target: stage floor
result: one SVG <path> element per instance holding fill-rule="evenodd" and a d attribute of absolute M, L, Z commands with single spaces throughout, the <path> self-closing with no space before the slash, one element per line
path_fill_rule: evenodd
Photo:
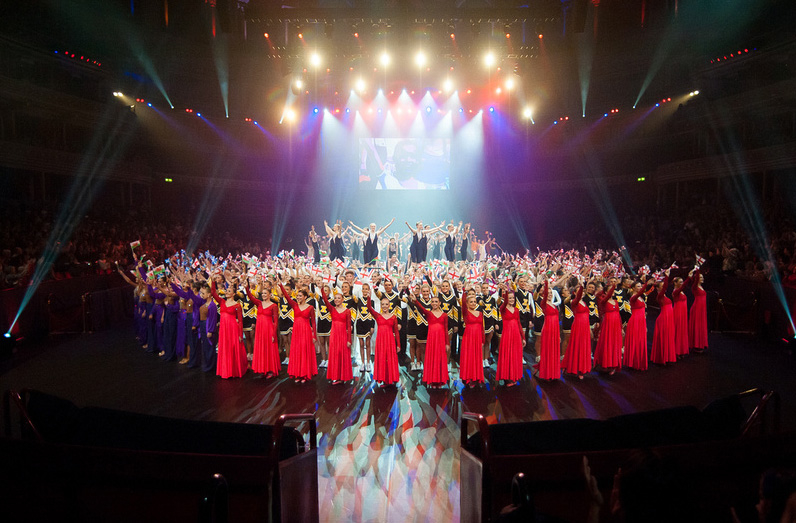
<path fill-rule="evenodd" d="M 311 382 L 297 385 L 283 375 L 267 380 L 250 372 L 243 378 L 224 380 L 178 364 L 163 362 L 137 346 L 131 329 L 125 328 L 52 341 L 42 346 L 22 346 L 15 357 L 0 364 L 0 389 L 31 387 L 70 399 L 77 403 L 189 419 L 271 424 L 282 413 L 315 412 L 318 423 L 321 521 L 459 521 L 459 496 L 460 412 L 471 411 L 484 414 L 490 423 L 587 417 L 596 418 L 681 405 L 703 406 L 714 399 L 755 387 L 778 390 L 782 396 L 783 428 L 796 429 L 796 360 L 777 345 L 717 334 L 711 335 L 709 352 L 692 355 L 668 367 L 651 366 L 648 371 L 622 370 L 611 376 L 593 373 L 580 382 L 575 376 L 552 382 L 539 382 L 527 371 L 520 385 L 510 388 L 495 386 L 494 367 L 486 374 L 491 383 L 480 389 L 464 389 L 453 371 L 450 389 L 428 390 L 420 382 L 417 373 L 402 369 L 400 386 L 381 389 L 363 374 L 353 385 L 329 385 L 324 378 L 324 371 Z"/>

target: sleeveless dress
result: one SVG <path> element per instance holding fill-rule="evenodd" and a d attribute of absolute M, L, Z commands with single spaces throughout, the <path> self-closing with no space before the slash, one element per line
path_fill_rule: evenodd
<path fill-rule="evenodd" d="M 638 370 L 648 370 L 648 364 L 647 333 L 646 312 L 646 306 L 644 301 L 641 297 L 641 292 L 636 293 L 630 298 L 631 316 L 627 324 L 624 347 L 625 346 L 624 362 L 625 366 Z"/>
<path fill-rule="evenodd" d="M 708 348 L 708 336 L 707 317 L 706 292 L 699 287 L 699 269 L 693 274 L 692 290 L 694 297 L 694 302 L 691 307 L 689 319 L 689 343 L 690 347 L 698 350 L 703 350 Z"/>
<path fill-rule="evenodd" d="M 515 307 L 513 311 L 509 311 L 506 306 L 507 300 L 506 294 L 504 295 L 500 310 L 502 318 L 502 333 L 499 346 L 496 379 L 500 380 L 515 381 L 519 381 L 522 377 L 523 370 L 522 359 L 522 334 L 519 319 L 519 309 Z"/>
<path fill-rule="evenodd" d="M 571 307 L 574 317 L 569 340 L 562 366 L 567 373 L 578 374 L 584 374 L 592 371 L 591 348 L 591 342 L 589 318 L 590 310 L 588 306 L 581 303 L 582 294 L 584 289 L 580 288 L 573 301 Z"/>
<path fill-rule="evenodd" d="M 672 294 L 673 308 L 673 315 L 675 339 L 675 350 L 677 356 L 687 355 L 689 352 L 689 335 L 688 326 L 689 328 L 688 315 L 687 298 L 683 291 L 690 281 L 686 280 L 680 288 L 674 290 Z"/>
<path fill-rule="evenodd" d="M 394 314 L 388 319 L 381 314 L 369 307 L 372 315 L 375 319 L 378 327 L 376 336 L 373 377 L 375 381 L 386 383 L 396 383 L 399 378 L 399 367 L 395 339 L 395 330 L 397 327 L 397 318 Z"/>
<path fill-rule="evenodd" d="M 547 302 L 548 292 L 547 283 L 543 292 L 542 299 L 544 306 L 545 321 L 542 330 L 540 348 L 539 378 L 547 380 L 560 379 L 561 371 L 560 349 L 561 343 L 560 337 L 559 314 L 559 309 Z"/>
<path fill-rule="evenodd" d="M 620 368 L 622 363 L 621 358 L 622 341 L 621 320 L 618 304 L 609 302 L 613 293 L 613 287 L 607 293 L 599 298 L 602 308 L 599 313 L 602 319 L 597 345 L 595 351 L 595 364 L 605 368 Z"/>
<path fill-rule="evenodd" d="M 277 334 L 276 328 L 278 313 L 278 307 L 274 302 L 267 307 L 263 307 L 262 301 L 258 299 L 249 291 L 249 299 L 257 306 L 257 314 L 254 344 L 254 351 L 252 363 L 252 370 L 257 373 L 261 373 L 266 374 L 271 371 L 274 375 L 280 374 L 281 366 L 278 345 L 276 340 Z"/>
<path fill-rule="evenodd" d="M 333 305 L 328 302 L 325 296 L 323 296 L 332 319 L 329 340 L 329 355 L 327 371 L 327 379 L 333 381 L 348 381 L 353 379 L 352 363 L 348 344 L 351 339 L 351 311 L 347 308 L 342 312 L 338 312 Z"/>
<path fill-rule="evenodd" d="M 317 374 L 317 362 L 314 343 L 314 334 L 311 319 L 314 320 L 315 311 L 313 307 L 308 306 L 302 311 L 296 301 L 292 299 L 280 283 L 282 292 L 294 313 L 293 326 L 290 349 L 290 357 L 288 365 L 288 375 L 293 378 L 310 379 Z"/>
<path fill-rule="evenodd" d="M 460 377 L 464 383 L 475 382 L 484 383 L 483 358 L 484 331 L 483 322 L 483 313 L 475 316 L 467 307 L 466 302 L 462 302 L 462 312 L 465 327 L 461 342 L 460 353 Z"/>
<path fill-rule="evenodd" d="M 673 309 L 671 300 L 665 295 L 665 291 L 668 285 L 668 278 L 667 278 L 661 291 L 659 291 L 658 299 L 660 306 L 660 312 L 656 321 L 653 339 L 653 344 L 651 354 L 651 361 L 656 364 L 664 365 L 676 361 L 676 355 L 674 325 Z"/>
<path fill-rule="evenodd" d="M 447 328 L 448 316 L 443 313 L 438 317 L 431 311 L 425 308 L 419 301 L 414 301 L 418 313 L 424 315 L 428 324 L 428 331 L 426 341 L 426 345 L 425 356 L 423 364 L 423 371 L 422 382 L 429 384 L 440 384 L 447 383 L 449 378 L 448 372 L 447 351 L 446 347 L 447 343 Z"/>
<path fill-rule="evenodd" d="M 219 299 L 214 283 L 211 287 L 212 294 L 218 304 L 220 315 L 220 319 L 216 373 L 220 378 L 241 377 L 245 374 L 248 367 L 247 353 L 241 340 L 242 334 L 242 307 L 237 303 L 233 306 L 228 306 L 225 300 Z"/>

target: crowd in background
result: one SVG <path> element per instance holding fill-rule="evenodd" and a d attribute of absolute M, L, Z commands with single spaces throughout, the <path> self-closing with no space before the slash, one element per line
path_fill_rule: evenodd
<path fill-rule="evenodd" d="M 601 222 L 573 237 L 538 247 L 545 249 L 618 249 L 623 239 L 634 266 L 659 267 L 675 261 L 691 260 L 696 252 L 706 258 L 705 271 L 713 275 L 731 275 L 758 281 L 771 280 L 775 267 L 786 286 L 796 287 L 796 229 L 791 221 L 779 211 L 767 211 L 763 217 L 768 237 L 757 241 L 737 220 L 731 210 L 704 205 L 691 207 L 675 214 L 651 214 L 620 219 L 617 230 L 612 231 Z M 116 210 L 93 214 L 81 218 L 69 240 L 58 246 L 58 254 L 46 279 L 62 279 L 110 272 L 117 261 L 123 266 L 133 266 L 130 241 L 141 239 L 142 250 L 153 259 L 163 259 L 188 246 L 194 236 L 191 221 L 144 210 Z M 24 286 L 45 249 L 57 219 L 56 212 L 17 205 L 4 205 L 0 215 L 0 289 Z M 256 241 L 242 240 L 236 232 L 214 228 L 212 222 L 197 241 L 197 248 L 217 253 L 264 253 L 270 250 L 272 242 L 268 233 Z M 304 244 L 292 240 L 281 247 L 299 253 L 305 250 Z M 487 255 L 503 253 L 500 244 L 486 242 Z M 361 249 L 347 242 L 347 257 L 361 256 Z M 405 243 L 408 236 L 403 226 L 394 225 L 390 233 L 399 232 Z M 429 248 L 429 259 L 434 259 L 437 245 L 432 241 Z M 500 241 L 510 251 L 509 237 Z M 402 256 L 405 261 L 409 247 L 404 246 Z"/>

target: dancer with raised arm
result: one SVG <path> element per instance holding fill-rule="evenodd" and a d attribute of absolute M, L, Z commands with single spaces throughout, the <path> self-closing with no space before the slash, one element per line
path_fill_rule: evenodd
<path fill-rule="evenodd" d="M 553 305 L 553 298 L 552 293 L 549 288 L 549 282 L 545 280 L 541 298 L 541 303 L 544 311 L 545 317 L 541 335 L 541 345 L 540 360 L 538 364 L 538 378 L 544 380 L 552 380 L 561 378 L 561 362 L 560 351 L 561 344 L 559 320 L 559 310 L 557 306 Z"/>
<path fill-rule="evenodd" d="M 363 252 L 364 256 L 363 258 L 365 266 L 373 264 L 379 256 L 379 251 L 378 242 L 380 235 L 386 231 L 392 224 L 396 218 L 392 218 L 388 224 L 378 230 L 375 223 L 370 223 L 369 228 L 366 230 L 355 225 L 353 222 L 349 221 L 352 228 L 360 233 L 359 237 L 363 240 L 364 246 Z"/>
<path fill-rule="evenodd" d="M 330 303 L 325 286 L 321 294 L 322 299 L 331 316 L 331 328 L 329 338 L 329 358 L 327 366 L 327 379 L 335 384 L 353 380 L 353 375 L 351 356 L 351 345 L 352 315 L 351 310 L 346 307 L 342 293 L 334 293 L 334 303 Z"/>
<path fill-rule="evenodd" d="M 277 274 L 277 281 L 284 297 L 293 311 L 294 315 L 293 324 L 293 329 L 290 346 L 290 359 L 288 365 L 288 375 L 297 382 L 304 383 L 318 373 L 315 349 L 315 309 L 307 303 L 308 293 L 305 289 L 298 289 L 295 301 L 283 286 L 281 279 Z"/>
<path fill-rule="evenodd" d="M 651 361 L 656 364 L 661 365 L 676 362 L 675 331 L 672 302 L 666 295 L 666 291 L 670 282 L 669 273 L 667 269 L 664 281 L 658 284 L 657 289 L 657 299 L 660 306 L 660 312 L 656 320 L 651 353 Z"/>
<path fill-rule="evenodd" d="M 597 298 L 600 310 L 601 326 L 595 353 L 595 364 L 613 375 L 622 364 L 622 327 L 618 304 L 613 298 L 616 285 L 611 285 L 606 292 L 598 293 Z"/>
<path fill-rule="evenodd" d="M 502 321 L 502 325 L 498 355 L 496 379 L 503 380 L 508 387 L 515 386 L 522 377 L 523 369 L 523 357 L 522 353 L 525 342 L 525 337 L 519 319 L 519 310 L 516 304 L 516 297 L 514 292 L 507 289 L 505 285 L 501 284 L 502 297 L 499 305 Z"/>
<path fill-rule="evenodd" d="M 633 293 L 629 299 L 631 314 L 627 324 L 624 345 L 625 350 L 624 359 L 624 366 L 638 370 L 648 370 L 648 358 L 646 307 L 645 295 L 654 283 L 649 280 L 645 285 L 640 281 L 635 281 L 631 288 Z"/>
<path fill-rule="evenodd" d="M 398 318 L 392 311 L 392 303 L 385 295 L 381 295 L 380 304 L 380 313 L 373 308 L 369 298 L 366 303 L 371 316 L 375 318 L 377 326 L 377 333 L 375 347 L 373 374 L 374 380 L 382 386 L 397 383 L 399 378 L 399 366 L 396 349 L 400 342 Z"/>
<path fill-rule="evenodd" d="M 221 316 L 221 321 L 219 329 L 217 375 L 222 378 L 241 377 L 245 374 L 248 367 L 248 362 L 245 348 L 243 344 L 243 325 L 242 306 L 234 299 L 235 289 L 227 287 L 223 301 L 219 296 L 216 287 L 215 279 L 211 284 L 210 291 L 220 308 Z"/>
<path fill-rule="evenodd" d="M 592 332 L 589 323 L 590 308 L 583 299 L 584 289 L 581 284 L 569 305 L 574 315 L 572 326 L 562 365 L 566 373 L 575 374 L 582 380 L 584 375 L 592 370 L 591 345 Z"/>
<path fill-rule="evenodd" d="M 708 349 L 707 305 L 706 293 L 702 285 L 704 282 L 704 277 L 698 268 L 693 271 L 691 287 L 694 297 L 694 301 L 689 312 L 689 346 L 697 352 L 703 352 Z"/>
<path fill-rule="evenodd" d="M 691 275 L 685 282 L 682 277 L 675 277 L 673 283 L 674 285 L 672 295 L 675 342 L 675 348 L 677 359 L 681 358 L 689 353 L 688 316 L 687 297 L 683 292 L 691 282 Z"/>
<path fill-rule="evenodd" d="M 339 260 L 344 260 L 346 250 L 343 241 L 343 234 L 347 231 L 343 229 L 341 221 L 338 220 L 333 227 L 329 227 L 328 223 L 324 220 L 324 226 L 329 239 L 329 256 L 332 261 Z"/>
<path fill-rule="evenodd" d="M 431 295 L 430 300 L 431 307 L 427 308 L 417 299 L 412 295 L 410 299 L 420 315 L 425 319 L 427 326 L 427 337 L 425 348 L 422 381 L 432 388 L 439 388 L 448 383 L 448 361 L 447 356 L 450 344 L 447 326 L 448 316 L 441 310 L 439 297 Z"/>
<path fill-rule="evenodd" d="M 464 332 L 461 339 L 460 356 L 460 377 L 464 383 L 470 387 L 484 383 L 483 347 L 484 343 L 484 314 L 479 310 L 476 293 L 471 288 L 464 291 L 461 301 L 461 309 L 463 316 Z"/>
<path fill-rule="evenodd" d="M 252 370 L 257 373 L 265 374 L 266 379 L 278 375 L 281 369 L 277 339 L 278 319 L 278 305 L 271 300 L 271 288 L 266 286 L 261 278 L 260 283 L 260 300 L 250 291 L 248 279 L 245 284 L 246 293 L 249 299 L 256 307 L 257 314 L 254 341 L 254 350 L 252 364 Z"/>

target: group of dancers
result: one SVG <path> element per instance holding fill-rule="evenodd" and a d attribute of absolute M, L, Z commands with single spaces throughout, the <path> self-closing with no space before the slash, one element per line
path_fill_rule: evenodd
<path fill-rule="evenodd" d="M 674 267 L 651 274 L 645 266 L 635 275 L 624 273 L 618 253 L 539 252 L 522 256 L 503 255 L 474 260 L 410 262 L 423 256 L 421 243 L 414 244 L 407 263 L 375 267 L 379 244 L 364 242 L 371 263 L 352 262 L 344 257 L 297 256 L 282 252 L 277 255 L 216 258 L 206 252 L 192 257 L 179 252 L 157 268 L 151 260 L 138 259 L 134 280 L 119 271 L 135 287 L 137 336 L 146 350 L 224 378 L 241 377 L 250 369 L 268 378 L 278 375 L 287 364 L 287 375 L 299 383 L 311 380 L 322 367 L 331 383 L 351 382 L 356 372 L 369 373 L 381 386 L 394 385 L 400 380 L 399 355 L 408 357 L 407 372 L 417 372 L 427 387 L 443 387 L 450 382 L 450 371 L 458 360 L 459 379 L 471 388 L 486 382 L 485 370 L 496 364 L 494 378 L 510 388 L 522 379 L 528 353 L 535 376 L 542 381 L 560 379 L 563 372 L 580 378 L 595 369 L 611 374 L 622 367 L 646 371 L 649 362 L 665 366 L 694 351 L 708 348 L 706 297 L 698 264 L 683 277 L 670 274 Z M 659 307 L 651 349 L 648 345 L 646 310 L 651 297 Z M 689 310 L 686 288 L 694 298 Z M 362 236 L 383 232 L 372 228 Z"/>

